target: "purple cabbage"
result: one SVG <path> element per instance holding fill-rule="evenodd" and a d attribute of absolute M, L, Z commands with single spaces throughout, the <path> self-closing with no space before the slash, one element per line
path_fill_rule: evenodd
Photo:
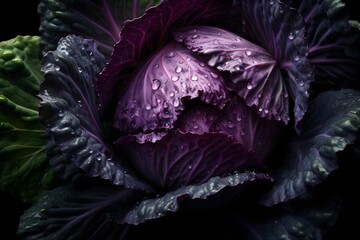
<path fill-rule="evenodd" d="M 65 184 L 44 193 L 35 205 L 27 210 L 21 219 L 18 234 L 25 239 L 80 238 L 95 239 L 105 235 L 110 239 L 121 239 L 129 232 L 132 240 L 142 225 L 163 228 L 161 217 L 170 214 L 170 219 L 183 209 L 196 212 L 201 206 L 229 211 L 224 221 L 236 224 L 239 238 L 275 239 L 284 236 L 290 239 L 317 239 L 332 224 L 338 210 L 337 200 L 327 199 L 325 208 L 317 208 L 318 189 L 333 197 L 327 189 L 328 177 L 340 166 L 338 154 L 356 141 L 360 126 L 359 93 L 357 89 L 336 90 L 340 88 L 359 88 L 359 30 L 353 28 L 346 17 L 342 17 L 343 5 L 329 0 L 295 1 L 261 0 L 257 1 L 207 0 L 165 0 L 153 6 L 153 1 L 133 1 L 130 7 L 124 1 L 112 0 L 90 1 L 54 1 L 42 0 L 39 6 L 41 21 L 42 69 L 44 80 L 40 86 L 40 101 L 39 116 L 48 136 L 47 154 L 51 168 Z M 303 212 L 295 210 L 304 203 Z M 317 214 L 317 219 L 306 214 Z"/>

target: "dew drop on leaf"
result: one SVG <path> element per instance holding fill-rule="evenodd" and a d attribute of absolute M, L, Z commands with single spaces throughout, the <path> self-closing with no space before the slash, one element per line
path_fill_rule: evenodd
<path fill-rule="evenodd" d="M 295 38 L 295 34 L 291 32 L 291 34 L 290 32 L 288 36 L 289 40 L 293 40 Z"/>
<path fill-rule="evenodd" d="M 153 79 L 151 85 L 152 89 L 155 90 L 159 89 L 161 85 L 161 81 L 157 79 Z"/>
<path fill-rule="evenodd" d="M 174 82 L 179 80 L 179 76 L 172 76 L 171 78 L 172 82 L 173 80 Z"/>
<path fill-rule="evenodd" d="M 196 81 L 198 80 L 198 76 L 196 75 L 192 75 L 191 78 L 191 80 Z"/>
<path fill-rule="evenodd" d="M 175 69 L 176 74 L 177 73 L 181 73 L 183 69 L 182 68 L 182 67 L 177 66 Z"/>

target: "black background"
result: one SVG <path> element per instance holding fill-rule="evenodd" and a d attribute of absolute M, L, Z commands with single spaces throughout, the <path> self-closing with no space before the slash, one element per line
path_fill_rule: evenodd
<path fill-rule="evenodd" d="M 0 22 L 0 41 L 1 41 L 13 38 L 19 35 L 39 35 L 39 19 L 37 13 L 37 7 L 38 1 L 26 0 L 6 1 L 6 6 L 2 5 L 1 7 Z M 347 197 L 345 200 L 344 209 L 341 213 L 340 217 L 335 226 L 329 233 L 326 238 L 328 240 L 346 239 L 345 236 L 358 235 L 358 230 L 356 229 L 360 224 L 360 214 L 359 212 L 360 198 L 356 196 L 355 189 L 360 189 L 357 183 L 360 183 L 358 176 L 348 176 L 350 188 L 347 192 Z M 9 240 L 15 239 L 15 234 L 17 227 L 19 217 L 28 206 L 28 205 L 24 203 L 4 192 L 0 191 L 0 239 Z M 349 10 L 353 18 L 358 19 L 360 11 L 355 5 L 355 0 L 342 0 L 349 6 Z M 356 174 L 360 174 L 358 171 Z"/>

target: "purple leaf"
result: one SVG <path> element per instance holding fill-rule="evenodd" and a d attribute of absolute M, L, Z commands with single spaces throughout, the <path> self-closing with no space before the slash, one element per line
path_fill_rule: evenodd
<path fill-rule="evenodd" d="M 110 181 L 114 184 L 144 190 L 151 189 L 130 171 L 123 160 L 116 156 L 111 147 L 109 139 L 104 133 L 102 122 L 102 117 L 99 112 L 98 95 L 95 86 L 96 77 L 105 62 L 104 56 L 97 50 L 97 46 L 93 41 L 70 35 L 60 41 L 57 50 L 50 52 L 44 56 L 42 69 L 45 79 L 40 88 L 40 95 L 41 100 L 39 112 L 41 120 L 47 130 L 50 142 L 48 146 L 49 160 L 57 172 L 64 178 L 78 177 L 83 172 L 90 177 L 96 177 Z"/>
<path fill-rule="evenodd" d="M 164 47 L 153 56 L 143 65 L 138 69 L 136 74 L 127 87 L 120 93 L 114 122 L 114 126 L 121 131 L 133 133 L 154 131 L 155 130 L 172 128 L 178 116 L 184 109 L 183 100 L 197 98 L 206 103 L 222 108 L 225 104 L 227 96 L 222 76 L 203 63 L 195 58 L 193 53 L 179 45 L 171 43 Z"/>
<path fill-rule="evenodd" d="M 259 110 L 260 116 L 271 119 L 281 120 L 287 124 L 289 120 L 289 109 L 288 91 L 277 62 L 272 57 L 266 50 L 230 32 L 217 28 L 206 26 L 193 26 L 176 31 L 174 34 L 177 41 L 182 42 L 192 51 L 204 54 L 209 55 L 208 65 L 216 68 L 221 71 L 227 71 L 232 74 L 230 78 L 233 84 L 227 84 L 229 88 L 235 92 L 245 100 L 248 106 L 256 106 Z"/>
<path fill-rule="evenodd" d="M 140 143 L 134 139 L 129 138 L 125 140 L 121 139 L 118 143 L 120 148 L 129 155 L 135 168 L 149 181 L 162 189 L 174 189 L 186 185 L 203 183 L 215 176 L 225 176 L 231 172 L 265 168 L 263 159 L 259 159 L 256 154 L 247 150 L 247 149 L 225 134 L 219 133 L 208 133 L 200 134 L 184 133 L 177 131 L 172 131 L 156 142 L 148 142 Z"/>
<path fill-rule="evenodd" d="M 55 50 L 59 39 L 68 35 L 73 34 L 92 39 L 97 43 L 103 53 L 108 57 L 113 50 L 114 45 L 120 38 L 120 30 L 124 21 L 141 15 L 149 5 L 148 1 L 141 1 L 140 4 L 130 4 L 122 0 L 101 0 L 97 1 L 85 0 L 41 0 L 38 9 L 40 16 L 41 23 L 40 27 L 42 52 L 45 53 L 51 50 Z"/>
<path fill-rule="evenodd" d="M 170 32 L 181 26 L 207 23 L 216 26 L 223 25 L 225 29 L 233 25 L 235 20 L 239 17 L 238 13 L 233 16 L 233 12 L 238 10 L 232 7 L 232 1 L 228 0 L 221 1 L 215 0 L 201 0 L 197 1 L 189 0 L 165 0 L 155 7 L 148 9 L 142 17 L 129 21 L 125 22 L 124 26 L 121 31 L 121 40 L 116 44 L 109 63 L 99 77 L 98 87 L 101 98 L 100 100 L 102 105 L 105 109 L 116 100 L 114 97 L 119 86 L 126 84 L 129 73 L 143 61 L 163 46 L 170 37 Z M 231 17 L 223 19 L 225 11 Z"/>
<path fill-rule="evenodd" d="M 271 121 L 260 117 L 255 109 L 247 106 L 241 98 L 237 97 L 232 99 L 229 105 L 221 111 L 207 106 L 199 105 L 192 105 L 190 110 L 184 112 L 177 125 L 181 131 L 188 133 L 199 134 L 203 134 L 208 132 L 215 133 L 221 133 L 225 134 L 242 146 L 249 152 L 264 160 L 271 151 L 276 141 L 276 136 L 280 136 L 282 125 L 278 122 L 273 120 Z"/>
<path fill-rule="evenodd" d="M 276 61 L 281 70 L 286 83 L 286 86 L 294 103 L 295 126 L 299 128 L 299 123 L 306 111 L 307 107 L 308 92 L 310 84 L 314 79 L 313 67 L 307 57 L 308 53 L 308 44 L 305 33 L 305 22 L 301 15 L 294 9 L 289 7 L 277 0 L 261 0 L 257 1 L 249 0 L 235 1 L 242 11 L 244 28 L 248 35 L 249 39 L 253 42 L 267 50 Z"/>

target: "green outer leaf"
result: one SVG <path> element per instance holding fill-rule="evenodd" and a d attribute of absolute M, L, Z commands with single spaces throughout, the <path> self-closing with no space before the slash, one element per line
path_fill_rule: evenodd
<path fill-rule="evenodd" d="M 27 36 L 19 36 L 11 40 L 0 42 L 0 188 L 10 192 L 14 195 L 19 195 L 25 201 L 33 201 L 39 193 L 53 182 L 54 176 L 48 167 L 45 147 L 46 143 L 44 135 L 45 131 L 38 118 L 38 105 L 39 101 L 36 96 L 42 77 L 40 70 L 40 60 L 39 37 Z"/>
<path fill-rule="evenodd" d="M 263 202 L 266 205 L 273 205 L 299 196 L 305 193 L 312 187 L 320 183 L 333 171 L 338 168 L 337 153 L 344 150 L 346 146 L 354 142 L 358 131 L 360 127 L 360 92 L 348 89 L 344 89 L 339 91 L 331 91 L 320 94 L 311 104 L 305 117 L 303 125 L 303 133 L 291 143 L 291 148 L 290 152 L 285 158 L 284 167 L 278 171 L 277 179 L 274 186 Z"/>

